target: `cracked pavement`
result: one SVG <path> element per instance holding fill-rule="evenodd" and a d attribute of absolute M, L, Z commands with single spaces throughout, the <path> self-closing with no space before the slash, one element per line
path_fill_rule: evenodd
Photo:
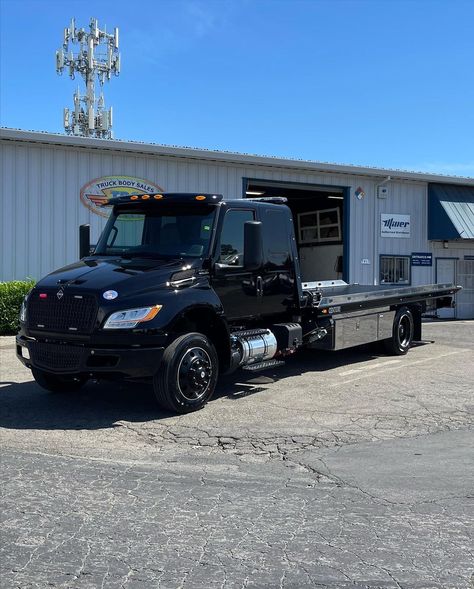
<path fill-rule="evenodd" d="M 148 386 L 90 382 L 81 392 L 65 395 L 49 395 L 32 381 L 30 372 L 14 359 L 14 338 L 0 338 L 0 398 L 2 514 L 0 570 L 1 588 L 149 588 L 301 588 L 310 587 L 386 589 L 474 589 L 473 527 L 474 486 L 472 425 L 474 420 L 474 322 L 429 322 L 424 325 L 424 342 L 399 359 L 378 354 L 373 346 L 333 354 L 302 352 L 277 371 L 249 377 L 244 372 L 219 381 L 217 397 L 200 412 L 174 417 L 157 409 Z"/>

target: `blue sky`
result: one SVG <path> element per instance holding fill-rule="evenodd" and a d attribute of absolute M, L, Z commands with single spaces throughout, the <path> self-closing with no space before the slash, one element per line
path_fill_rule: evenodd
<path fill-rule="evenodd" d="M 78 26 L 87 27 L 91 16 L 98 17 L 100 26 L 121 28 L 122 74 L 105 86 L 106 103 L 114 107 L 114 131 L 116 138 L 336 162 L 474 176 L 474 0 L 182 0 L 92 1 L 0 0 L 0 125 L 15 128 L 62 132 L 62 108 L 72 105 L 72 95 L 77 83 L 55 73 L 55 52 L 62 43 L 63 29 L 74 15 Z"/>

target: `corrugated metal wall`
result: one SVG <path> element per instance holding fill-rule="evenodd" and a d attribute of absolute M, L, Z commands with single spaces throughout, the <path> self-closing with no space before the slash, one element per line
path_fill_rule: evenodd
<path fill-rule="evenodd" d="M 9 140 L 0 142 L 1 156 L 1 184 L 0 188 L 1 240 L 0 280 L 22 279 L 27 277 L 38 278 L 56 268 L 76 260 L 78 256 L 78 225 L 84 223 L 90 224 L 94 243 L 105 221 L 81 204 L 79 196 L 81 187 L 95 178 L 114 174 L 136 176 L 157 184 L 167 191 L 221 192 L 228 198 L 242 198 L 242 177 L 350 187 L 350 281 L 365 284 L 378 283 L 379 254 L 410 254 L 414 252 L 430 251 L 427 235 L 427 184 L 422 182 L 390 182 L 388 199 L 376 199 L 377 179 L 368 177 L 339 174 L 322 174 L 278 167 L 227 163 L 156 155 L 144 155 L 127 152 L 23 142 Z M 384 212 L 411 215 L 411 239 L 380 238 L 380 214 Z M 417 284 L 434 282 L 434 268 L 414 267 L 412 271 L 412 283 Z M 365 198 L 357 200 L 354 194 L 359 186 L 365 191 Z"/>

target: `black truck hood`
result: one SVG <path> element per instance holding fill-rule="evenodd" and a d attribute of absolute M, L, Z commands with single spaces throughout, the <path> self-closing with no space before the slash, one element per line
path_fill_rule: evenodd
<path fill-rule="evenodd" d="M 169 281 L 191 277 L 201 267 L 202 259 L 187 260 L 179 259 L 172 260 L 140 258 L 129 259 L 110 257 L 95 257 L 85 259 L 52 272 L 37 283 L 36 288 L 71 288 L 75 291 L 94 292 L 101 294 L 108 290 L 114 290 L 118 292 L 121 298 L 133 295 L 138 295 L 164 288 Z"/>

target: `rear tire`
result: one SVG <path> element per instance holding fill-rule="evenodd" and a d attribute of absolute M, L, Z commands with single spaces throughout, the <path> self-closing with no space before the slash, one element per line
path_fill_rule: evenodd
<path fill-rule="evenodd" d="M 406 307 L 402 307 L 397 312 L 394 319 L 392 336 L 389 340 L 384 340 L 384 346 L 387 352 L 392 355 L 405 355 L 411 346 L 414 335 L 414 322 L 412 312 Z"/>
<path fill-rule="evenodd" d="M 165 349 L 160 367 L 153 380 L 153 384 L 155 395 L 160 406 L 168 410 L 179 413 L 186 413 L 200 409 L 209 401 L 214 392 L 218 375 L 218 358 L 214 346 L 206 336 L 200 333 L 189 333 L 178 337 Z"/>
<path fill-rule="evenodd" d="M 34 368 L 32 371 L 33 376 L 37 384 L 46 390 L 53 393 L 62 393 L 75 392 L 82 388 L 87 381 L 87 379 L 83 377 L 61 376 L 50 373 Z"/>

